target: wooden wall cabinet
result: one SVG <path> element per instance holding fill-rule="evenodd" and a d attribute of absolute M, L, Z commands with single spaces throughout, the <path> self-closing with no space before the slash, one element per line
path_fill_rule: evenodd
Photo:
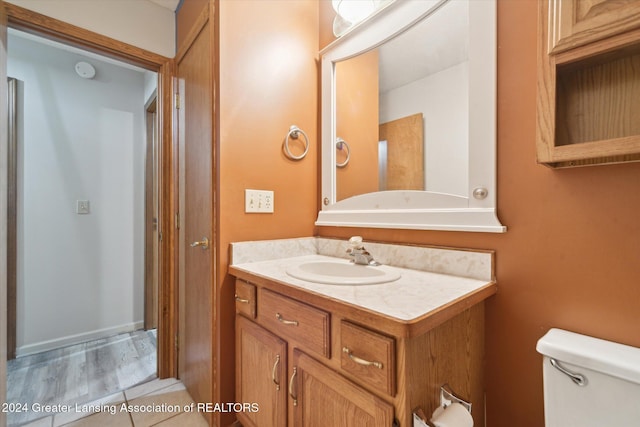
<path fill-rule="evenodd" d="M 440 312 L 441 319 L 434 328 L 410 330 L 383 316 L 301 290 L 286 288 L 280 283 L 263 278 L 244 275 L 236 280 L 236 402 L 258 403 L 259 412 L 244 411 L 236 415 L 244 427 L 322 426 L 343 427 L 366 426 L 379 427 L 412 426 L 412 410 L 419 406 L 429 415 L 439 404 L 439 387 L 446 383 L 463 398 L 476 403 L 473 414 L 474 426 L 483 427 L 484 417 L 482 364 L 484 349 L 484 302 L 474 304 L 451 318 Z"/>
<path fill-rule="evenodd" d="M 640 1 L 576 0 L 539 0 L 539 15 L 537 123 L 537 161 L 552 167 L 564 167 L 636 161 L 640 161 Z"/>

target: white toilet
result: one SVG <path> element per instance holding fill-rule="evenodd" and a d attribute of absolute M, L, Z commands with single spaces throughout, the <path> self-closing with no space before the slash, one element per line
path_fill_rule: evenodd
<path fill-rule="evenodd" d="M 640 427 L 640 348 L 628 346 L 557 329 L 551 329 L 538 341 L 536 350 L 544 356 L 543 365 L 545 427 Z"/>

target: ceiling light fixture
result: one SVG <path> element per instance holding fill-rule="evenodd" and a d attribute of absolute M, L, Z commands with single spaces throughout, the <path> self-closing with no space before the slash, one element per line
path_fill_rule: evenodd
<path fill-rule="evenodd" d="M 332 7 L 336 13 L 333 24 L 333 31 L 335 36 L 338 37 L 344 34 L 347 30 L 365 19 L 373 13 L 384 3 L 388 1 L 382 0 L 332 0 Z"/>

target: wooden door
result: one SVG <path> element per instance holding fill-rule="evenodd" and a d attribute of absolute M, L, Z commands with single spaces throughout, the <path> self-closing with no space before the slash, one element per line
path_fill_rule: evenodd
<path fill-rule="evenodd" d="M 353 383 L 331 369 L 323 365 L 304 353 L 294 349 L 293 366 L 295 372 L 294 385 L 291 390 L 290 403 L 295 404 L 294 409 L 295 425 L 307 427 L 386 427 L 391 426 L 394 420 L 394 411 L 393 406 Z"/>
<path fill-rule="evenodd" d="M 179 325 L 178 329 L 179 341 L 179 376 L 196 402 L 213 402 L 213 302 L 215 246 L 212 241 L 213 235 L 213 170 L 212 126 L 211 49 L 209 35 L 209 24 L 206 24 L 185 53 L 177 62 L 178 94 L 178 133 L 180 164 L 180 244 Z"/>
<path fill-rule="evenodd" d="M 258 403 L 258 411 L 246 411 L 238 413 L 238 417 L 244 427 L 260 427 L 264 426 L 279 427 L 286 427 L 287 398 L 286 394 L 287 386 L 287 347 L 286 342 L 243 316 L 236 315 L 236 402 Z"/>
<path fill-rule="evenodd" d="M 379 125 L 379 137 L 381 141 L 387 141 L 386 176 L 386 186 L 379 190 L 425 190 L 423 118 L 422 113 L 409 116 Z"/>

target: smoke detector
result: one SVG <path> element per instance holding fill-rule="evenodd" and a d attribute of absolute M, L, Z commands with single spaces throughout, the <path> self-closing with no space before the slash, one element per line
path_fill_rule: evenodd
<path fill-rule="evenodd" d="M 81 77 L 87 79 L 93 79 L 96 73 L 95 68 L 90 64 L 86 62 L 81 61 L 81 62 L 76 63 L 75 68 L 76 73 Z"/>

